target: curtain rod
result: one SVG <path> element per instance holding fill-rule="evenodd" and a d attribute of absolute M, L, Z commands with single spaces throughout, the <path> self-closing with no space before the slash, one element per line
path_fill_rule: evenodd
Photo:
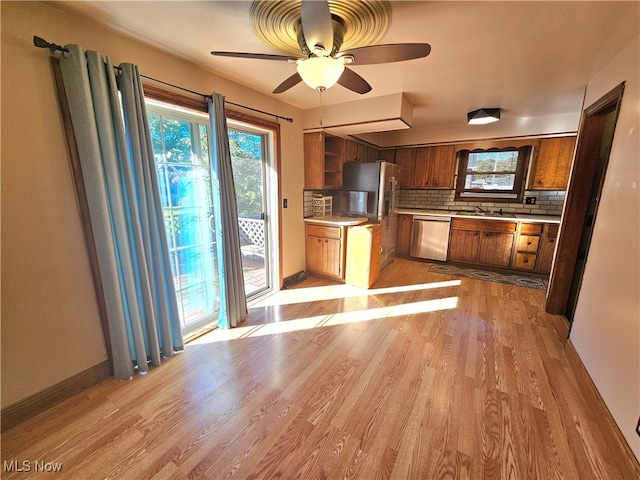
<path fill-rule="evenodd" d="M 34 35 L 33 40 L 34 46 L 41 48 L 48 48 L 53 55 L 56 51 L 67 53 L 69 51 L 60 45 L 48 42 L 42 38 Z M 206 98 L 211 98 L 211 94 L 205 94 L 190 90 L 176 85 L 141 74 L 139 75 L 146 79 L 174 88 L 196 95 Z M 293 123 L 293 118 L 289 117 L 286 117 L 275 114 L 225 100 L 225 103 L 259 113 L 267 115 Z M 119 67 L 113 67 L 115 68 L 119 70 Z"/>

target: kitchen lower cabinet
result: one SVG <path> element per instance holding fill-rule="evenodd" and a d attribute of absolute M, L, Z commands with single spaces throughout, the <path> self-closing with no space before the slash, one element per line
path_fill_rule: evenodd
<path fill-rule="evenodd" d="M 519 223 L 514 254 L 512 261 L 512 268 L 519 270 L 523 270 L 534 271 L 538 262 L 538 253 L 540 242 L 540 235 L 543 229 L 543 224 L 537 223 L 533 224 Z"/>
<path fill-rule="evenodd" d="M 470 263 L 477 263 L 480 237 L 478 231 L 452 229 L 450 233 L 449 249 L 448 254 L 448 260 L 453 262 Z"/>
<path fill-rule="evenodd" d="M 347 237 L 347 250 L 345 284 L 368 289 L 378 280 L 380 272 L 382 245 L 382 230 L 380 224 L 367 224 L 349 227 Z"/>
<path fill-rule="evenodd" d="M 480 243 L 478 251 L 478 263 L 480 264 L 506 268 L 510 267 L 514 236 L 513 233 L 493 232 L 482 232 L 480 236 Z"/>
<path fill-rule="evenodd" d="M 449 261 L 507 268 L 510 266 L 515 232 L 517 223 L 498 220 L 481 220 L 453 218 L 451 224 L 448 258 Z"/>
<path fill-rule="evenodd" d="M 546 274 L 550 274 L 559 228 L 559 224 L 544 224 L 540 238 L 535 271 L 539 273 Z"/>
<path fill-rule="evenodd" d="M 399 214 L 398 217 L 396 240 L 396 248 L 395 253 L 398 255 L 409 255 L 410 251 L 412 228 L 412 215 L 404 214 Z"/>
<path fill-rule="evenodd" d="M 317 224 L 306 223 L 306 267 L 307 273 L 321 275 L 344 281 L 345 279 L 345 256 L 346 250 L 345 245 L 346 227 L 339 227 L 325 226 Z"/>

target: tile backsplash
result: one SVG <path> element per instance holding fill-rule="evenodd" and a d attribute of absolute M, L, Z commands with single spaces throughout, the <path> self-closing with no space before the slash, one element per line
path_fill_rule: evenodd
<path fill-rule="evenodd" d="M 400 189 L 398 208 L 436 209 L 457 211 L 462 210 L 472 210 L 476 205 L 484 209 L 501 209 L 506 212 L 513 213 L 529 214 L 552 215 L 560 216 L 562 211 L 565 198 L 565 191 L 525 191 L 524 197 L 536 197 L 536 204 L 491 202 L 455 201 L 455 190 L 434 190 L 412 189 Z"/>
<path fill-rule="evenodd" d="M 449 210 L 453 211 L 464 210 L 472 210 L 475 205 L 479 206 L 484 209 L 495 210 L 502 208 L 503 211 L 511 213 L 551 215 L 560 216 L 562 211 L 565 198 L 565 191 L 525 191 L 524 197 L 536 197 L 536 203 L 532 205 L 521 203 L 455 201 L 455 190 L 400 189 L 398 207 L 404 208 Z M 336 191 L 318 191 L 304 190 L 304 217 L 313 217 L 313 193 L 329 194 L 336 193 Z"/>

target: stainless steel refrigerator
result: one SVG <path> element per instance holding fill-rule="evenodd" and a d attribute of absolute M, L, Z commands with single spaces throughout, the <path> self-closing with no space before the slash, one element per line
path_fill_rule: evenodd
<path fill-rule="evenodd" d="M 397 224 L 396 208 L 398 196 L 399 165 L 387 162 L 365 163 L 358 163 L 346 162 L 343 168 L 343 190 L 350 191 L 367 191 L 367 208 L 366 215 L 370 222 L 382 224 L 382 245 L 381 268 L 394 260 Z"/>

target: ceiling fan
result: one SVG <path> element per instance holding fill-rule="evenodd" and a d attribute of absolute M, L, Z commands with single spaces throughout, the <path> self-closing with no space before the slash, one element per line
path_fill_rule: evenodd
<path fill-rule="evenodd" d="M 346 65 L 366 65 L 396 62 L 426 57 L 431 51 L 430 45 L 426 43 L 381 44 L 348 49 L 341 51 L 345 34 L 345 22 L 339 15 L 331 14 L 328 0 L 303 0 L 301 4 L 300 17 L 295 24 L 297 42 L 302 54 L 299 58 L 289 55 L 212 51 L 211 55 L 241 58 L 284 61 L 296 64 L 297 71 L 274 89 L 275 94 L 284 92 L 303 81 L 312 88 L 321 92 L 337 83 L 350 90 L 363 95 L 373 89 L 370 84 Z"/>

